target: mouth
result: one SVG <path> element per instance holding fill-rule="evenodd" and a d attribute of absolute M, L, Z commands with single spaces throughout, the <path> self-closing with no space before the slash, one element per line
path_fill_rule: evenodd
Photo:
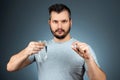
<path fill-rule="evenodd" d="M 64 31 L 61 30 L 56 31 L 60 34 Z"/>
<path fill-rule="evenodd" d="M 58 32 L 58 34 L 61 34 L 65 31 L 62 29 L 58 29 L 54 32 Z"/>

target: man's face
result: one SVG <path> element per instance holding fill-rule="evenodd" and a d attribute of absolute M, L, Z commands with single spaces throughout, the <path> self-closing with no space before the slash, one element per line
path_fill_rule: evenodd
<path fill-rule="evenodd" d="M 67 11 L 63 11 L 59 13 L 53 11 L 51 14 L 51 19 L 49 21 L 50 28 L 52 33 L 56 38 L 61 39 L 65 38 L 68 34 L 69 34 L 72 23 L 73 22 L 69 19 L 69 15 Z"/>

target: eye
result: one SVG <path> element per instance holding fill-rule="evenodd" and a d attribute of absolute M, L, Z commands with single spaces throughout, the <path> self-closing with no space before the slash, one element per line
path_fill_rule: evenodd
<path fill-rule="evenodd" d="M 53 23 L 55 23 L 55 24 L 59 22 L 56 20 L 54 20 Z"/>
<path fill-rule="evenodd" d="M 67 20 L 63 20 L 62 23 L 67 23 L 68 21 Z"/>

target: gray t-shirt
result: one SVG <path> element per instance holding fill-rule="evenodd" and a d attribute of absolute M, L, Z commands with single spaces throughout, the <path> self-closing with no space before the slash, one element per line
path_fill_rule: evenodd
<path fill-rule="evenodd" d="M 83 58 L 79 55 L 71 48 L 71 44 L 76 41 L 77 41 L 76 39 L 72 38 L 70 40 L 65 42 L 59 43 L 58 43 L 53 40 L 47 41 L 47 47 L 45 51 L 45 49 L 41 50 L 38 54 L 31 55 L 29 58 L 30 61 L 33 62 L 35 61 L 37 63 L 38 73 L 38 79 L 41 80 L 83 80 L 83 77 L 84 73 L 87 69 L 87 67 Z M 96 57 L 92 49 L 90 47 L 90 49 L 92 52 L 92 54 L 95 60 L 96 64 L 98 64 Z M 47 54 L 46 52 L 47 51 Z"/>

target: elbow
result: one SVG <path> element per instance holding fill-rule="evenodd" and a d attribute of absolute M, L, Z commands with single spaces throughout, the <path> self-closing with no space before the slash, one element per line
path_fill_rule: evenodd
<path fill-rule="evenodd" d="M 91 77 L 90 76 L 90 80 L 106 80 L 107 78 L 106 79 L 106 74 L 103 72 L 100 76 L 100 74 L 95 76 L 95 75 Z"/>
<path fill-rule="evenodd" d="M 103 75 L 101 77 L 99 77 L 99 79 L 97 79 L 97 80 L 108 80 L 106 79 L 106 74 L 104 72 Z M 95 79 L 96 80 L 96 79 Z"/>
<path fill-rule="evenodd" d="M 104 71 L 100 77 L 102 78 L 98 80 L 106 80 L 107 78 L 106 77 L 106 73 Z"/>
<path fill-rule="evenodd" d="M 9 72 L 13 72 L 14 70 L 8 63 L 7 65 L 7 71 Z"/>
<path fill-rule="evenodd" d="M 106 77 L 101 77 L 103 78 L 99 79 L 100 80 L 106 80 Z"/>
<path fill-rule="evenodd" d="M 8 63 L 7 66 L 7 68 L 6 68 L 8 72 L 13 72 L 17 70 L 13 67 L 13 66 Z"/>
<path fill-rule="evenodd" d="M 106 74 L 104 72 L 103 75 L 97 80 L 108 80 L 106 78 Z M 96 80 L 96 79 L 95 78 L 95 80 Z"/>
<path fill-rule="evenodd" d="M 89 79 L 91 80 L 106 80 L 106 76 L 102 76 L 104 77 L 94 78 Z"/>
<path fill-rule="evenodd" d="M 102 80 L 107 80 L 105 72 Z"/>

